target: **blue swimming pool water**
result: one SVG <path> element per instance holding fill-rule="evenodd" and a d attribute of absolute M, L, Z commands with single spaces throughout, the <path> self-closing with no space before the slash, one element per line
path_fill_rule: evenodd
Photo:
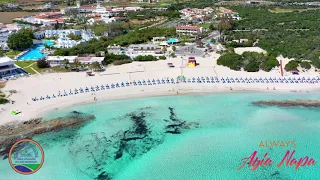
<path fill-rule="evenodd" d="M 45 48 L 44 45 L 45 44 L 49 45 L 47 46 L 51 46 L 53 45 L 53 41 L 51 40 L 44 40 L 43 42 L 35 45 L 27 52 L 18 58 L 18 60 L 36 60 L 42 58 L 46 56 L 46 54 L 42 54 L 41 51 L 41 50 Z"/>

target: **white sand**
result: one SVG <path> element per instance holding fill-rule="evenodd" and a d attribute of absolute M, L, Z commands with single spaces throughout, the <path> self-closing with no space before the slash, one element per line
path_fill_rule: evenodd
<path fill-rule="evenodd" d="M 259 47 L 237 47 L 239 48 L 234 48 L 235 53 L 239 54 L 240 55 L 241 55 L 245 52 L 256 52 L 265 54 L 268 52 Z"/>
<path fill-rule="evenodd" d="M 50 95 L 54 94 L 57 95 L 59 90 L 63 93 L 65 89 L 68 93 L 70 89 L 89 87 L 99 85 L 104 85 L 119 82 L 123 82 L 136 80 L 161 79 L 166 77 L 175 78 L 181 73 L 181 58 L 177 57 L 169 60 L 143 63 L 137 62 L 120 66 L 115 66 L 108 68 L 105 72 L 99 73 L 92 77 L 86 77 L 85 72 L 71 73 L 55 73 L 43 75 L 37 75 L 9 81 L 4 89 L 6 93 L 13 89 L 19 92 L 13 95 L 9 98 L 16 102 L 13 104 L 0 105 L 0 124 L 17 121 L 28 120 L 32 118 L 40 117 L 44 114 L 57 108 L 62 108 L 79 104 L 88 103 L 95 103 L 94 96 L 100 101 L 115 99 L 124 99 L 136 97 L 140 97 L 164 95 L 176 95 L 178 90 L 179 94 L 209 92 L 207 93 L 220 92 L 249 91 L 265 91 L 269 92 L 298 90 L 296 91 L 308 91 L 320 89 L 320 84 L 265 84 L 257 83 L 251 84 L 243 83 L 226 83 L 202 84 L 194 83 L 161 85 L 143 86 L 134 86 L 98 91 L 93 96 L 91 92 L 59 98 L 34 102 L 30 98 Z M 213 53 L 208 58 L 196 57 L 201 66 L 183 68 L 183 75 L 188 78 L 195 77 L 239 77 L 280 77 L 279 71 L 250 73 L 233 71 L 228 68 L 216 65 L 216 60 L 220 55 Z M 299 75 L 306 77 L 315 77 L 320 75 L 316 72 L 307 72 L 309 73 Z M 10 114 L 11 110 L 22 110 L 21 114 L 15 116 Z M 166 63 L 169 61 L 174 64 L 177 68 L 168 68 Z M 187 57 L 184 57 L 184 65 L 185 67 Z M 229 90 L 231 86 L 233 91 Z M 275 86 L 276 90 L 272 90 Z"/>

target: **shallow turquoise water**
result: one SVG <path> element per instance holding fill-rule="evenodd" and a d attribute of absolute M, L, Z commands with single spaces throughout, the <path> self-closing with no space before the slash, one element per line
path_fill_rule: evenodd
<path fill-rule="evenodd" d="M 258 107 L 251 105 L 252 101 L 258 100 L 297 99 L 320 99 L 320 93 L 290 94 L 234 93 L 236 94 L 223 94 L 162 97 L 115 101 L 79 106 L 57 111 L 47 115 L 47 119 L 63 116 L 74 110 L 90 114 L 95 114 L 96 120 L 78 129 L 72 129 L 57 133 L 51 133 L 33 138 L 42 145 L 45 152 L 45 162 L 43 166 L 37 173 L 27 176 L 19 175 L 11 169 L 7 160 L 0 161 L 0 179 L 62 179 L 76 179 L 80 180 L 93 179 L 105 179 L 109 176 L 113 179 L 147 179 L 278 179 L 320 179 L 320 174 L 318 162 L 320 158 L 320 109 L 299 107 L 291 108 L 265 107 Z M 296 151 L 294 157 L 298 159 L 307 156 L 315 159 L 317 165 L 301 167 L 296 171 L 294 166 L 287 167 L 283 164 L 279 169 L 277 166 L 287 150 Z M 240 170 L 236 170 L 242 165 L 241 159 L 250 156 L 255 150 L 260 160 L 267 151 L 274 163 L 269 166 L 262 166 L 253 172 L 246 166 Z M 296 147 L 275 147 L 271 148 L 259 147 L 260 141 L 290 141 L 295 140 Z M 167 125 L 184 124 L 179 130 L 181 134 L 170 134 Z M 138 139 L 127 141 L 120 140 L 135 137 Z M 119 153 L 121 143 L 125 144 L 123 150 Z M 144 131 L 138 128 L 137 124 L 147 129 Z"/>

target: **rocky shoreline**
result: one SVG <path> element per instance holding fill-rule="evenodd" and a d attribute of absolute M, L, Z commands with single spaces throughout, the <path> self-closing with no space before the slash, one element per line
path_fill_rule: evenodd
<path fill-rule="evenodd" d="M 3 157 L 3 159 L 6 159 L 9 151 L 12 145 L 19 140 L 24 139 L 32 139 L 33 136 L 50 132 L 55 132 L 63 130 L 67 128 L 78 127 L 83 124 L 87 122 L 95 119 L 95 115 L 87 115 L 77 111 L 73 111 L 69 116 L 62 118 L 60 117 L 52 120 L 46 121 L 40 118 L 22 122 L 0 126 L 0 157 Z"/>
<path fill-rule="evenodd" d="M 274 100 L 270 101 L 258 101 L 252 102 L 253 105 L 260 106 L 264 105 L 268 106 L 272 106 L 289 107 L 301 106 L 306 107 L 320 107 L 320 100 L 295 100 L 291 101 L 287 100 L 281 100 L 277 101 Z"/>

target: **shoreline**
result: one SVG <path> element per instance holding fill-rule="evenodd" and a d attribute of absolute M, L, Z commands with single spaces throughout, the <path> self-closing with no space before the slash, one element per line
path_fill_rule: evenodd
<path fill-rule="evenodd" d="M 103 86 L 124 82 L 132 82 L 140 80 L 166 79 L 169 77 L 175 79 L 182 75 L 189 79 L 193 77 L 197 78 L 200 77 L 237 78 L 280 78 L 281 76 L 279 71 L 266 72 L 262 71 L 252 73 L 241 71 L 234 71 L 222 66 L 216 65 L 216 60 L 220 55 L 213 53 L 210 58 L 197 57 L 197 61 L 201 65 L 196 67 L 186 67 L 187 60 L 180 58 L 173 58 L 168 60 L 149 62 L 135 62 L 118 66 L 111 66 L 107 68 L 105 72 L 100 72 L 90 77 L 84 72 L 54 73 L 35 75 L 28 77 L 22 77 L 16 80 L 10 80 L 2 90 L 5 94 L 10 95 L 10 100 L 16 102 L 13 104 L 0 105 L 0 125 L 6 124 L 12 122 L 19 122 L 41 117 L 52 111 L 69 107 L 82 105 L 105 101 L 119 100 L 161 96 L 168 96 L 177 95 L 177 89 L 180 95 L 197 94 L 230 93 L 253 93 L 257 92 L 270 93 L 289 93 L 295 91 L 295 93 L 304 92 L 320 92 L 320 88 L 319 83 L 252 83 L 206 83 L 190 83 L 145 85 L 134 86 L 132 83 L 129 87 L 121 87 L 117 88 L 77 94 L 36 101 L 32 101 L 32 98 L 37 98 L 56 95 L 61 91 L 62 95 L 64 91 L 68 94 L 70 90 L 89 87 Z M 319 72 L 315 72 L 309 71 L 296 76 L 286 73 L 284 78 L 298 78 L 300 77 L 311 78 L 320 76 Z M 182 64 L 182 69 L 178 66 L 171 68 L 166 67 L 168 62 L 178 65 Z M 15 115 L 10 114 L 14 110 L 20 110 L 22 113 Z M 18 93 L 8 93 L 13 89 Z M 93 101 L 95 96 L 98 101 Z"/>
<path fill-rule="evenodd" d="M 166 86 L 166 88 L 151 88 L 157 86 L 147 86 L 147 88 L 143 88 L 143 86 L 133 87 L 128 87 L 121 90 L 129 90 L 135 88 L 140 91 L 133 91 L 134 93 L 121 93 L 116 92 L 121 89 L 115 89 L 110 96 L 107 91 L 98 91 L 93 95 L 89 93 L 85 94 L 74 95 L 69 97 L 65 97 L 59 98 L 59 103 L 54 103 L 40 104 L 43 102 L 35 102 L 37 106 L 34 106 L 33 110 L 34 114 L 32 116 L 29 112 L 27 116 L 22 115 L 22 116 L 17 115 L 15 122 L 21 122 L 39 118 L 43 118 L 47 115 L 61 109 L 68 108 L 75 106 L 80 106 L 92 104 L 97 103 L 101 103 L 109 101 L 116 101 L 154 97 L 171 96 L 201 95 L 216 94 L 223 94 L 246 93 L 274 93 L 278 94 L 285 93 L 310 93 L 319 92 L 320 88 L 304 89 L 296 92 L 292 92 L 292 90 L 286 89 L 268 90 L 260 88 L 255 89 L 246 87 L 246 89 L 235 89 L 231 90 L 226 87 L 222 88 L 217 86 L 211 86 L 209 85 L 213 85 L 208 83 L 209 87 L 204 88 L 180 87 L 182 89 L 177 88 L 177 84 L 172 85 L 159 85 L 162 86 Z M 0 122 L 0 125 L 4 125 L 14 121 L 11 120 L 5 123 Z M 80 98 L 71 98 L 75 96 L 83 96 Z M 96 96 L 97 101 L 92 100 Z M 190 87 L 196 84 L 189 84 Z M 182 84 L 187 86 L 187 84 Z M 177 91 L 179 92 L 177 95 Z M 50 100 L 47 101 L 50 102 Z"/>

